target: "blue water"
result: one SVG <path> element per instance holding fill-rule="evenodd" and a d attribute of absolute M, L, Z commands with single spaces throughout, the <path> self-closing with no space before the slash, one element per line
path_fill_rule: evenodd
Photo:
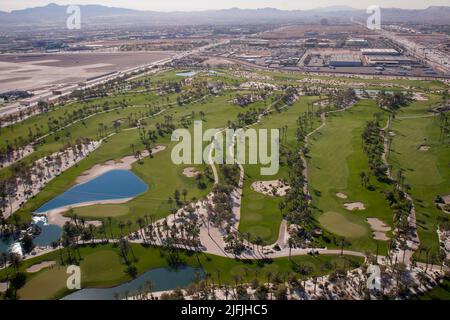
<path fill-rule="evenodd" d="M 13 237 L 1 237 L 0 240 L 0 254 L 3 253 L 7 253 L 10 245 L 14 242 L 12 238 Z"/>
<path fill-rule="evenodd" d="M 62 228 L 56 225 L 48 225 L 43 222 L 38 222 L 37 225 L 41 228 L 41 232 L 38 236 L 33 239 L 33 243 L 37 246 L 49 246 L 55 241 L 60 240 L 62 233 Z M 0 239 L 0 253 L 6 253 L 9 251 L 9 247 L 15 242 L 12 237 L 4 237 Z"/>
<path fill-rule="evenodd" d="M 73 293 L 63 298 L 62 300 L 115 300 L 115 294 L 119 294 L 119 299 L 122 299 L 125 293 L 128 293 L 128 296 L 138 293 L 140 288 L 145 288 L 147 282 L 150 280 L 153 286 L 152 291 L 154 292 L 186 287 L 204 274 L 201 269 L 189 267 L 183 267 L 176 270 L 165 268 L 160 268 L 151 270 L 143 274 L 130 282 L 115 287 L 102 289 L 92 288 L 83 289 Z"/>
<path fill-rule="evenodd" d="M 188 72 L 184 72 L 175 74 L 178 76 L 187 77 L 191 77 L 196 75 L 198 73 L 195 71 L 192 71 Z"/>
<path fill-rule="evenodd" d="M 37 225 L 41 228 L 41 232 L 37 237 L 33 239 L 33 243 L 37 246 L 49 246 L 54 242 L 60 239 L 62 234 L 62 228 L 56 225 L 47 225 L 42 222 L 38 222 Z"/>
<path fill-rule="evenodd" d="M 114 170 L 106 173 L 88 182 L 81 184 L 75 186 L 48 202 L 38 209 L 35 213 L 43 213 L 55 209 L 76 204 L 94 201 L 111 200 L 132 198 L 147 191 L 148 187 L 142 180 L 130 171 L 124 170 Z"/>

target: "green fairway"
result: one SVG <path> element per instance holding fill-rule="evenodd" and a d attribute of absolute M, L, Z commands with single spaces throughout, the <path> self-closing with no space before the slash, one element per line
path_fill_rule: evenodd
<path fill-rule="evenodd" d="M 359 172 L 369 171 L 367 157 L 363 152 L 361 135 L 366 122 L 373 119 L 373 114 L 380 111 L 373 101 L 362 100 L 349 110 L 332 114 L 328 117 L 326 126 L 310 138 L 310 154 L 308 175 L 310 184 L 309 188 L 313 198 L 313 204 L 315 208 L 315 215 L 327 230 L 345 238 L 351 242 L 351 248 L 359 251 L 363 250 L 372 251 L 376 250 L 376 243 L 373 239 L 366 219 L 370 217 L 379 219 L 388 225 L 393 226 L 393 214 L 385 199 L 384 193 L 389 187 L 380 183 L 373 177 L 370 182 L 372 186 L 371 190 L 362 186 Z M 366 209 L 362 211 L 347 211 L 344 207 L 344 203 L 362 202 Z M 385 242 L 380 242 L 380 248 L 386 253 L 387 247 Z M 341 192 L 347 195 L 347 199 L 338 198 L 336 194 Z"/>
<path fill-rule="evenodd" d="M 43 271 L 34 277 L 28 280 L 26 284 L 23 288 L 19 290 L 17 294 L 20 299 L 25 300 L 42 300 L 58 298 L 59 295 L 64 293 L 67 290 L 66 283 L 68 276 L 66 272 L 67 268 L 62 266 L 59 266 Z"/>
<path fill-rule="evenodd" d="M 326 212 L 319 217 L 319 221 L 321 225 L 331 232 L 343 237 L 350 238 L 357 238 L 367 236 L 369 235 L 369 231 L 367 227 L 363 226 L 358 220 L 357 218 L 355 222 L 351 221 L 356 219 L 354 219 L 354 214 L 348 213 L 344 214 L 335 212 Z"/>
<path fill-rule="evenodd" d="M 108 205 L 94 205 L 94 206 L 74 208 L 73 213 L 79 217 L 92 217 L 99 218 L 114 217 L 121 216 L 125 215 L 129 213 L 129 208 L 125 205 L 112 205 L 106 204 Z M 70 216 L 69 211 L 64 215 Z"/>
<path fill-rule="evenodd" d="M 435 207 L 434 201 L 437 195 L 445 196 L 450 194 L 450 172 L 449 168 L 450 150 L 448 144 L 444 144 L 439 141 L 440 129 L 436 118 L 432 117 L 420 118 L 399 120 L 395 120 L 392 128 L 396 134 L 393 141 L 390 161 L 394 167 L 394 175 L 400 168 L 404 169 L 405 182 L 411 187 L 410 193 L 414 200 L 416 211 L 417 227 L 422 247 L 428 249 L 432 249 L 430 253 L 436 255 L 439 251 L 439 245 L 437 233 L 438 217 L 444 217 L 447 215 Z M 429 146 L 429 151 L 420 151 L 420 145 L 425 145 Z M 425 260 L 425 255 L 422 255 L 421 259 Z"/>
<path fill-rule="evenodd" d="M 279 171 L 276 175 L 266 176 L 260 174 L 261 165 L 244 165 L 245 175 L 241 212 L 240 231 L 246 234 L 250 234 L 251 242 L 259 237 L 268 245 L 275 243 L 278 238 L 279 229 L 282 218 L 278 205 L 282 198 L 264 195 L 253 190 L 250 186 L 257 181 L 269 181 L 287 178 L 288 169 L 285 163 L 281 163 Z M 294 150 L 296 142 L 296 122 L 299 116 L 308 111 L 308 103 L 316 101 L 319 97 L 300 97 L 302 98 L 291 106 L 280 113 L 274 112 L 270 115 L 262 119 L 261 123 L 251 128 L 258 129 L 280 129 L 287 125 L 287 133 L 284 147 Z M 318 118 L 313 124 L 311 130 L 318 126 L 320 122 Z"/>

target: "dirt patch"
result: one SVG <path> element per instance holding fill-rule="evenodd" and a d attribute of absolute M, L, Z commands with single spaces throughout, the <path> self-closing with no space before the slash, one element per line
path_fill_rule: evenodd
<path fill-rule="evenodd" d="M 188 167 L 183 170 L 183 175 L 184 175 L 189 178 L 193 178 L 197 177 L 200 173 L 198 170 L 192 167 Z"/>
<path fill-rule="evenodd" d="M 257 191 L 255 192 L 261 193 L 268 196 L 279 197 L 285 196 L 290 187 L 282 181 L 280 180 L 276 180 L 272 181 L 258 181 L 254 182 L 251 186 L 252 190 Z"/>
<path fill-rule="evenodd" d="M 336 193 L 336 196 L 341 199 L 347 199 L 348 197 L 345 193 L 339 192 L 340 193 Z"/>
<path fill-rule="evenodd" d="M 368 218 L 367 221 L 371 227 L 373 231 L 373 237 L 375 240 L 386 241 L 390 240 L 390 238 L 386 236 L 386 232 L 388 232 L 392 229 L 380 220 L 376 218 Z"/>
<path fill-rule="evenodd" d="M 419 148 L 419 150 L 425 152 L 430 150 L 430 146 L 426 145 L 421 145 Z"/>
<path fill-rule="evenodd" d="M 27 272 L 30 273 L 35 273 L 40 271 L 46 268 L 52 267 L 57 264 L 56 263 L 55 261 L 45 261 L 38 264 L 36 264 L 26 269 Z"/>
<path fill-rule="evenodd" d="M 350 211 L 359 211 L 367 209 L 365 207 L 365 205 L 361 202 L 355 202 L 353 203 L 348 203 L 344 204 L 345 209 L 346 209 Z"/>
<path fill-rule="evenodd" d="M 389 136 L 394 137 L 396 136 L 396 133 L 392 131 L 390 131 L 389 134 Z"/>

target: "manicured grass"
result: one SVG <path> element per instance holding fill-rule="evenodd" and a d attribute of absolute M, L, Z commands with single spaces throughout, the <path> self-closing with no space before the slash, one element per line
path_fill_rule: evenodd
<path fill-rule="evenodd" d="M 352 218 L 355 216 L 350 213 L 346 214 L 328 211 L 319 217 L 319 221 L 323 227 L 332 232 L 340 236 L 348 238 L 361 237 L 367 236 L 367 227 L 363 226 L 357 222 L 352 222 Z"/>
<path fill-rule="evenodd" d="M 125 205 L 94 205 L 94 206 L 75 208 L 73 209 L 73 213 L 80 217 L 96 217 L 100 218 L 113 217 L 121 216 L 125 215 L 129 213 L 129 208 Z M 68 212 L 64 215 L 68 216 L 71 214 Z"/>
<path fill-rule="evenodd" d="M 62 266 L 58 266 L 51 269 L 40 272 L 39 274 L 29 280 L 23 288 L 19 290 L 17 294 L 20 299 L 25 300 L 44 300 L 56 298 L 60 295 L 64 293 L 66 289 L 66 283 L 68 276 L 66 272 L 67 268 Z"/>
<path fill-rule="evenodd" d="M 433 118 L 428 118 L 406 119 L 402 120 L 396 119 L 393 124 L 392 128 L 396 134 L 393 141 L 391 155 L 389 161 L 394 165 L 394 175 L 400 168 L 404 169 L 405 183 L 411 187 L 410 193 L 414 200 L 419 237 L 423 248 L 431 249 L 430 254 L 435 255 L 439 252 L 439 245 L 437 233 L 438 221 L 438 217 L 444 217 L 447 215 L 435 207 L 434 201 L 437 195 L 445 196 L 450 194 L 450 171 L 449 169 L 450 149 L 448 144 L 444 144 L 439 141 L 440 130 L 438 120 Z M 431 148 L 427 151 L 420 151 L 419 147 L 423 144 L 427 145 Z M 422 253 L 421 260 L 425 260 L 425 255 Z"/>
<path fill-rule="evenodd" d="M 375 252 L 376 244 L 372 237 L 371 231 L 366 219 L 370 217 L 377 218 L 393 228 L 393 214 L 385 198 L 385 192 L 390 187 L 380 183 L 373 177 L 370 182 L 373 189 L 369 190 L 361 185 L 360 172 L 369 172 L 368 160 L 363 151 L 361 134 L 367 121 L 372 120 L 375 113 L 381 112 L 375 105 L 374 101 L 362 100 L 349 110 L 332 114 L 328 117 L 326 126 L 311 137 L 310 146 L 309 170 L 308 175 L 310 184 L 309 189 L 313 198 L 314 214 L 328 231 L 344 236 L 351 242 L 350 248 L 359 251 L 368 251 Z M 364 203 L 366 210 L 349 212 L 344 207 L 344 203 L 360 202 Z M 379 253 L 387 253 L 387 246 L 386 242 L 380 242 Z M 343 192 L 349 197 L 345 200 L 336 197 L 337 192 Z M 350 223 L 360 226 L 352 228 L 345 226 Z"/>
<path fill-rule="evenodd" d="M 358 257 L 324 256 L 313 257 L 309 256 L 293 257 L 291 262 L 287 257 L 263 262 L 253 261 L 243 261 L 204 254 L 195 254 L 179 252 L 179 258 L 182 263 L 192 267 L 201 268 L 207 273 L 211 275 L 211 279 L 218 283 L 234 284 L 237 279 L 247 282 L 257 278 L 261 281 L 267 281 L 268 276 L 272 278 L 277 275 L 284 277 L 289 273 L 294 273 L 293 267 L 297 264 L 310 266 L 313 270 L 306 276 L 295 274 L 301 279 L 307 277 L 324 275 L 336 269 L 355 269 L 363 263 L 363 259 Z M 99 245 L 94 247 L 86 246 L 80 248 L 81 262 L 82 288 L 93 287 L 109 287 L 118 285 L 131 279 L 125 272 L 125 265 L 121 264 L 118 249 L 112 245 Z M 66 267 L 59 267 L 61 252 L 66 256 L 63 251 L 52 253 L 25 261 L 19 269 L 24 270 L 29 266 L 40 262 L 53 260 L 58 262 L 58 266 L 51 269 L 45 269 L 36 274 L 28 274 L 25 286 L 19 292 L 19 298 L 36 299 L 52 299 L 63 296 L 69 293 L 64 285 L 69 275 L 65 274 Z M 140 245 L 132 245 L 133 252 L 138 260 L 135 265 L 140 275 L 149 270 L 168 266 L 167 258 L 169 253 L 156 248 L 146 248 Z M 0 270 L 0 279 L 4 279 L 5 271 Z"/>

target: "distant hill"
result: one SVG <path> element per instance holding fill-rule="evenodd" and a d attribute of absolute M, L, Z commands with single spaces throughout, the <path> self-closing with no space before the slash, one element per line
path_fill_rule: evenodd
<path fill-rule="evenodd" d="M 81 5 L 82 22 L 87 25 L 153 25 L 224 24 L 288 23 L 303 22 L 316 22 L 321 18 L 328 18 L 337 21 L 348 21 L 352 18 L 362 20 L 366 19 L 368 15 L 364 10 L 360 10 L 345 6 L 336 6 L 307 10 L 296 10 L 290 11 L 271 8 L 253 9 L 243 9 L 235 8 L 220 10 L 181 12 L 165 12 L 143 11 L 97 5 Z M 58 26 L 63 27 L 68 16 L 66 12 L 67 7 L 54 4 L 50 4 L 46 6 L 13 11 L 9 13 L 0 12 L 0 25 L 17 26 Z M 443 7 L 433 6 L 422 10 L 413 10 L 389 8 L 382 8 L 382 21 L 389 22 L 409 22 L 447 24 L 450 20 L 450 7 Z"/>
<path fill-rule="evenodd" d="M 319 8 L 310 10 L 310 11 L 321 12 L 328 12 L 345 11 L 356 11 L 358 10 L 353 8 L 349 6 L 340 5 L 342 6 L 336 5 L 336 6 L 332 6 L 324 7 Z"/>

